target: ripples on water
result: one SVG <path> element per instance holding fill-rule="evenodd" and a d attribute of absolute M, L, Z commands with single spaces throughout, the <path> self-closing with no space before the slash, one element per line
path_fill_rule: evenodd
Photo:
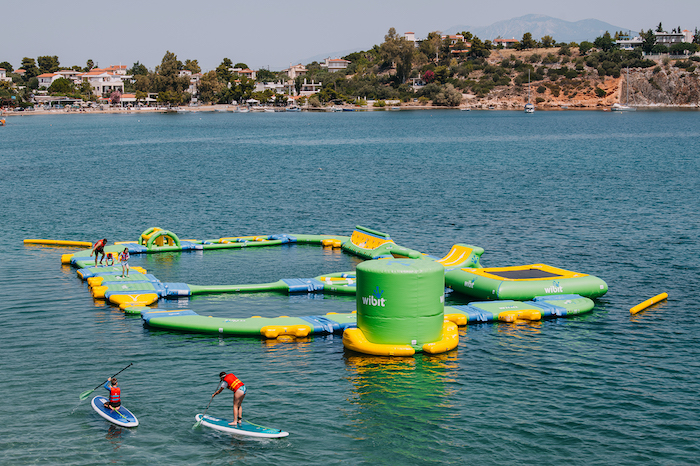
<path fill-rule="evenodd" d="M 518 113 L 428 111 L 320 114 L 235 114 L 43 116 L 12 118 L 2 130 L 0 229 L 6 242 L 0 251 L 2 379 L 3 421 L 0 431 L 0 461 L 10 464 L 95 464 L 113 460 L 121 464 L 344 463 L 375 464 L 532 464 L 697 463 L 700 457 L 697 395 L 699 355 L 696 290 L 699 285 L 697 112 L 637 112 L 629 116 L 589 112 L 541 112 L 528 116 Z M 170 229 L 182 237 L 206 238 L 261 233 L 350 233 L 357 223 L 390 233 L 399 244 L 442 256 L 458 241 L 482 246 L 484 266 L 544 263 L 599 275 L 611 287 L 590 315 L 537 323 L 477 325 L 461 330 L 459 349 L 445 355 L 389 360 L 345 352 L 340 336 L 310 338 L 294 343 L 149 331 L 136 319 L 91 298 L 86 286 L 58 259 L 65 249 L 22 246 L 23 237 L 93 240 L 106 235 L 111 241 L 133 239 L 151 225 Z M 137 256 L 131 259 L 163 280 L 198 284 L 257 283 L 354 269 L 357 258 L 301 245 L 268 249 Z M 206 297 L 165 303 L 160 307 L 190 307 L 206 315 L 238 317 L 318 314 L 354 311 L 354 299 L 342 296 L 306 297 L 256 294 Z M 291 431 L 283 440 L 242 439 L 191 426 L 215 389 L 219 370 L 234 370 L 249 386 L 244 409 L 247 418 Z M 133 431 L 107 426 L 78 396 L 130 362 L 136 364 L 120 376 L 126 405 L 138 415 L 142 425 Z M 665 290 L 670 299 L 634 317 L 628 308 Z M 208 413 L 227 416 L 231 400 L 222 393 Z M 448 303 L 465 302 L 452 295 Z"/>

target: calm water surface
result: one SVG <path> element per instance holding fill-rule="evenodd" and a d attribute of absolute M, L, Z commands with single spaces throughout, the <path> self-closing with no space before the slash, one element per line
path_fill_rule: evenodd
<path fill-rule="evenodd" d="M 700 112 L 641 112 L 625 115 L 596 112 L 481 112 L 423 111 L 315 114 L 64 115 L 12 117 L 0 131 L 0 275 L 1 419 L 0 462 L 7 464 L 403 464 L 684 464 L 700 462 L 700 327 L 698 299 L 700 258 Z M 184 239 L 278 233 L 349 234 L 357 223 L 387 232 L 400 244 L 441 257 L 457 242 L 483 246 L 485 267 L 543 263 L 600 276 L 611 288 L 589 315 L 536 323 L 475 325 L 461 330 L 459 348 L 448 354 L 401 359 L 372 358 L 345 351 L 340 337 L 316 337 L 293 343 L 151 331 L 116 308 L 94 301 L 73 270 L 60 264 L 60 255 L 70 249 L 23 246 L 23 238 L 132 240 L 151 225 L 169 229 Z M 131 259 L 165 281 L 210 284 L 258 283 L 353 269 L 359 260 L 341 253 L 301 245 L 255 250 L 137 256 Z M 205 315 L 238 317 L 318 314 L 353 311 L 353 297 L 256 295 L 210 296 L 159 304 L 163 308 L 191 308 Z M 203 428 L 193 429 L 194 414 L 204 410 L 222 369 L 234 371 L 249 387 L 243 410 L 250 420 L 290 431 L 289 438 L 275 440 L 236 438 Z M 137 414 L 142 425 L 132 430 L 110 427 L 77 397 L 132 361 L 135 365 L 119 376 L 125 405 Z M 670 300 L 633 317 L 628 308 L 665 290 Z M 231 397 L 221 394 L 207 413 L 229 416 Z M 448 303 L 466 303 L 464 297 L 450 296 Z"/>

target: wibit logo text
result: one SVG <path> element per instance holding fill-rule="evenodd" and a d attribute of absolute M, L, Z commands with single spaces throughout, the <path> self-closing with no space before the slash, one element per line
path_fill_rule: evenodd
<path fill-rule="evenodd" d="M 374 306 L 385 307 L 385 299 L 381 297 L 383 290 L 380 291 L 378 287 L 376 287 L 372 294 L 368 296 L 363 296 L 362 301 L 364 305 Z"/>
<path fill-rule="evenodd" d="M 563 293 L 563 287 L 556 281 L 554 281 L 552 286 L 550 287 L 545 287 L 544 289 L 546 293 Z"/>

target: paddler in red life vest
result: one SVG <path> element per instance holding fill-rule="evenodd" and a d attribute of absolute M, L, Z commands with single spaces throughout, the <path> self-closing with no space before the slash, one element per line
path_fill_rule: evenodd
<path fill-rule="evenodd" d="M 110 377 L 104 385 L 104 388 L 110 392 L 109 398 L 108 402 L 104 403 L 104 408 L 109 409 L 118 410 L 121 404 L 120 397 L 120 389 L 117 385 L 117 381 L 116 377 Z"/>
<path fill-rule="evenodd" d="M 246 393 L 246 388 L 242 381 L 241 381 L 232 373 L 226 374 L 228 373 L 222 371 L 219 375 L 221 381 L 221 385 L 216 392 L 212 394 L 212 398 L 218 394 L 223 390 L 227 388 L 234 392 L 233 407 L 233 422 L 229 423 L 229 425 L 234 426 L 242 423 L 242 403 Z"/>

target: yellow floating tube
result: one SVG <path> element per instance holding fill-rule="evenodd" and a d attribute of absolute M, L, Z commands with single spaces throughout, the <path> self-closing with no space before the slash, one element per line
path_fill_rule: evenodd
<path fill-rule="evenodd" d="M 635 314 L 662 300 L 666 299 L 669 295 L 665 292 L 664 292 L 649 299 L 631 308 L 630 311 L 631 314 Z"/>
<path fill-rule="evenodd" d="M 372 343 L 367 340 L 363 332 L 358 328 L 348 328 L 344 331 L 343 338 L 343 345 L 347 348 L 361 353 L 382 356 L 411 356 L 415 354 L 414 348 L 409 345 L 402 345 L 380 344 Z"/>
<path fill-rule="evenodd" d="M 47 245 L 60 246 L 83 247 L 93 247 L 91 242 L 78 241 L 62 240 L 36 239 L 25 239 L 23 244 L 36 244 Z"/>
<path fill-rule="evenodd" d="M 94 298 L 99 299 L 103 299 L 105 298 L 105 294 L 108 290 L 108 286 L 94 286 L 90 288 Z"/>
<path fill-rule="evenodd" d="M 297 337 L 307 337 L 311 331 L 310 327 L 306 325 L 293 325 L 289 326 L 277 325 L 269 325 L 261 328 L 260 333 L 267 338 L 277 338 L 282 335 L 287 335 Z"/>
<path fill-rule="evenodd" d="M 467 325 L 468 320 L 466 315 L 457 313 L 453 313 L 455 314 L 445 314 L 444 317 L 445 319 L 450 321 L 459 326 L 463 326 Z"/>
<path fill-rule="evenodd" d="M 459 341 L 458 334 L 458 328 L 456 324 L 446 319 L 443 323 L 442 338 L 440 341 L 431 343 L 424 344 L 422 348 L 424 352 L 431 354 L 437 354 L 449 351 L 457 347 Z"/>
<path fill-rule="evenodd" d="M 114 294 L 109 297 L 110 302 L 120 307 L 122 310 L 130 306 L 147 306 L 156 302 L 159 298 L 156 293 L 145 293 L 143 294 L 134 295 L 118 294 Z"/>
<path fill-rule="evenodd" d="M 517 320 L 521 320 L 536 321 L 541 320 L 541 313 L 539 310 L 531 309 L 522 309 L 520 310 L 506 311 L 498 314 L 498 320 L 502 322 L 507 322 L 511 323 Z"/>
<path fill-rule="evenodd" d="M 61 264 L 70 264 L 73 257 L 73 254 L 65 254 L 61 255 Z"/>
<path fill-rule="evenodd" d="M 100 276 L 96 276 L 94 277 L 89 277 L 87 280 L 88 286 L 91 288 L 100 286 L 104 280 L 104 277 Z"/>

